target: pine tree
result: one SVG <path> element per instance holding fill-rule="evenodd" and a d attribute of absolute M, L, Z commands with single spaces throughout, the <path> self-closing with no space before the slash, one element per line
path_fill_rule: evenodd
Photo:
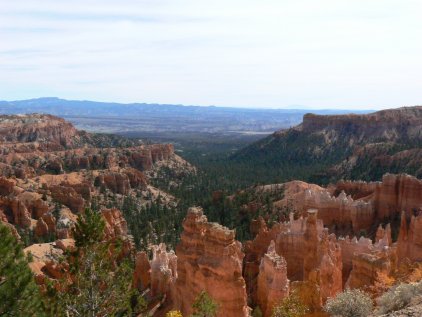
<path fill-rule="evenodd" d="M 42 305 L 39 289 L 34 280 L 33 275 L 28 265 L 30 259 L 24 255 L 22 246 L 12 234 L 8 228 L 0 223 L 0 316 L 45 316 Z"/>
<path fill-rule="evenodd" d="M 105 224 L 101 214 L 90 209 L 86 207 L 84 214 L 80 215 L 75 225 L 73 232 L 76 247 L 84 247 L 89 246 L 102 241 L 104 236 L 104 232 Z"/>
<path fill-rule="evenodd" d="M 194 313 L 193 311 L 192 317 L 215 317 L 217 313 L 218 309 L 218 306 L 214 301 L 208 294 L 207 292 L 203 291 L 197 296 L 192 306 Z"/>
<path fill-rule="evenodd" d="M 121 244 L 117 241 L 107 241 L 104 236 L 105 223 L 100 214 L 87 208 L 84 214 L 80 216 L 75 226 L 74 233 L 76 250 L 68 254 L 65 260 L 69 265 L 69 271 L 71 278 L 66 277 L 60 282 L 61 290 L 52 294 L 52 298 L 50 310 L 57 316 L 75 317 L 80 316 L 94 317 L 109 316 L 130 316 L 145 309 L 145 302 L 136 289 L 132 288 L 133 264 L 126 258 L 121 260 Z"/>

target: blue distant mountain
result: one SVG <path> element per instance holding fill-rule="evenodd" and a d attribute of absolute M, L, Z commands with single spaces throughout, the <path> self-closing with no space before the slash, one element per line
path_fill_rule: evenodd
<path fill-rule="evenodd" d="M 297 109 L 260 109 L 210 106 L 190 106 L 167 104 L 154 104 L 138 103 L 126 104 L 106 102 L 67 100 L 51 97 L 43 98 L 14 101 L 0 101 L 0 113 L 5 114 L 34 113 L 47 113 L 65 118 L 75 124 L 78 128 L 91 131 L 121 133 L 126 132 L 178 132 L 235 133 L 270 133 L 276 130 L 293 126 L 301 122 L 304 114 L 310 112 L 318 114 L 343 114 L 352 112 L 363 113 L 370 111 L 360 111 L 331 109 L 321 110 Z"/>

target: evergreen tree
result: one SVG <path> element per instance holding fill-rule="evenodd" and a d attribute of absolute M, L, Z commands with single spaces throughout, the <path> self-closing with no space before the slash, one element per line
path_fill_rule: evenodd
<path fill-rule="evenodd" d="M 84 213 L 80 215 L 75 225 L 73 232 L 76 247 L 86 247 L 103 241 L 105 224 L 101 214 L 90 209 L 86 208 Z"/>
<path fill-rule="evenodd" d="M 0 316 L 45 316 L 42 305 L 39 289 L 34 280 L 33 275 L 28 265 L 30 259 L 24 255 L 22 246 L 12 234 L 8 228 L 0 223 Z"/>
<path fill-rule="evenodd" d="M 203 291 L 197 296 L 192 306 L 193 310 L 193 313 L 191 317 L 215 317 L 217 313 L 218 309 L 218 306 L 214 301 L 208 294 L 207 292 Z"/>
<path fill-rule="evenodd" d="M 105 224 L 100 214 L 87 208 L 84 214 L 80 216 L 74 230 L 76 250 L 68 253 L 65 261 L 69 266 L 69 275 L 60 282 L 61 290 L 52 293 L 53 299 L 51 303 L 50 311 L 56 316 L 74 317 L 79 316 L 95 317 L 108 316 L 136 316 L 145 309 L 145 302 L 139 294 L 137 290 L 132 287 L 133 265 L 128 258 L 121 259 L 123 254 L 120 241 L 106 241 L 104 235 Z"/>

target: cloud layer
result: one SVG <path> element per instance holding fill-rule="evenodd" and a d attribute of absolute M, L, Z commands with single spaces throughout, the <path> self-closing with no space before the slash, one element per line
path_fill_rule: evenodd
<path fill-rule="evenodd" d="M 418 0 L 223 0 L 78 0 L 66 1 L 48 0 L 38 1 L 26 0 L 14 1 L 0 0 L 0 99 L 21 99 L 44 96 L 126 102 L 147 102 L 237 106 L 278 107 L 301 105 L 312 107 L 376 108 L 422 104 L 422 57 L 422 18 L 422 2 Z"/>

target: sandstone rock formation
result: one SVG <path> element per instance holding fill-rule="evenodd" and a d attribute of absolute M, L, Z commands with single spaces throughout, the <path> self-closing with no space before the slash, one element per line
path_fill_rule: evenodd
<path fill-rule="evenodd" d="M 135 262 L 134 279 L 133 283 L 134 287 L 141 291 L 146 289 L 150 287 L 151 281 L 151 266 L 149 261 L 148 256 L 145 251 L 141 251 L 136 254 Z"/>
<path fill-rule="evenodd" d="M 406 211 L 406 216 L 409 220 L 411 215 L 416 215 L 419 209 L 422 209 L 422 199 L 418 197 L 422 189 L 422 181 L 412 176 L 404 174 L 397 175 L 385 174 L 381 182 L 350 182 L 342 181 L 324 188 L 314 184 L 309 184 L 298 181 L 293 181 L 283 184 L 265 185 L 256 190 L 261 190 L 265 187 L 271 186 L 284 192 L 284 197 L 280 200 L 273 202 L 274 208 L 286 208 L 300 215 L 305 216 L 308 209 L 318 209 L 318 218 L 322 220 L 325 226 L 338 235 L 356 235 L 362 232 L 370 233 L 374 229 L 374 225 L 382 221 L 397 218 L 401 211 Z"/>
<path fill-rule="evenodd" d="M 406 107 L 395 109 L 384 110 L 368 114 L 324 115 L 307 114 L 303 116 L 302 130 L 308 132 L 312 132 L 331 129 L 340 131 L 348 129 L 353 131 L 353 135 L 375 139 L 384 139 L 392 141 L 405 136 L 410 138 L 414 136 L 418 137 L 417 131 L 417 127 L 422 126 L 422 107 L 418 106 L 416 107 Z M 406 128 L 400 130 L 401 126 Z"/>
<path fill-rule="evenodd" d="M 342 256 L 342 265 L 343 269 L 342 274 L 343 282 L 343 286 L 345 285 L 348 279 L 353 267 L 353 259 L 355 254 L 359 254 L 370 253 L 372 246 L 372 242 L 370 239 L 362 237 L 358 240 L 356 237 L 350 238 L 347 236 L 346 238 L 340 237 L 337 242 L 340 244 Z"/>
<path fill-rule="evenodd" d="M 304 281 L 314 283 L 319 294 L 320 300 L 320 305 L 311 308 L 318 309 L 325 303 L 328 298 L 333 297 L 342 290 L 342 265 L 341 250 L 334 235 L 329 236 L 327 230 L 323 231 L 322 235 L 319 236 L 317 228 L 317 210 L 310 209 L 308 213 L 306 224 L 306 230 L 304 235 L 305 243 L 304 252 L 305 252 L 303 268 L 303 277 Z"/>
<path fill-rule="evenodd" d="M 64 251 L 70 249 L 74 248 L 74 239 L 68 239 L 66 240 L 58 240 L 55 242 L 39 244 L 34 244 L 24 249 L 25 254 L 32 254 L 32 262 L 29 264 L 30 268 L 34 274 L 36 283 L 41 286 L 42 289 L 45 289 L 47 279 L 53 280 L 57 280 L 63 276 L 63 272 L 62 267 L 57 261 L 58 258 L 63 255 Z"/>
<path fill-rule="evenodd" d="M 84 210 L 85 202 L 81 195 L 76 192 L 76 190 L 71 187 L 65 186 L 56 185 L 50 187 L 49 190 L 50 190 L 52 199 L 68 207 L 75 213 L 79 213 Z"/>
<path fill-rule="evenodd" d="M 356 253 L 352 259 L 353 267 L 345 286 L 351 288 L 364 288 L 374 284 L 382 273 L 383 274 L 388 277 L 392 273 L 396 266 L 396 258 L 393 250 L 381 249 L 383 250 L 372 250 L 368 253 Z"/>
<path fill-rule="evenodd" d="M 215 223 L 209 223 L 200 208 L 194 207 L 189 209 L 183 224 L 184 231 L 181 236 L 181 241 L 176 250 L 178 260 L 177 267 L 177 278 L 175 286 L 175 307 L 181 310 L 184 315 L 188 315 L 192 313 L 191 307 L 197 295 L 202 291 L 206 291 L 215 301 L 219 306 L 217 317 L 233 317 L 248 316 L 248 312 L 245 282 L 242 276 L 242 262 L 244 255 L 241 251 L 241 244 L 234 239 L 235 232 Z"/>
<path fill-rule="evenodd" d="M 258 282 L 258 289 L 257 294 L 258 304 L 260 307 L 264 317 L 268 317 L 271 316 L 274 306 L 280 302 L 281 300 L 289 295 L 289 281 L 287 278 L 287 264 L 283 257 L 277 254 L 275 250 L 275 244 L 272 240 L 267 252 L 262 259 L 259 269 Z"/>
<path fill-rule="evenodd" d="M 397 244 L 397 253 L 399 261 L 402 261 L 407 258 L 413 261 L 422 262 L 422 213 L 420 213 L 416 216 L 411 216 L 409 225 L 407 219 L 406 214 L 407 213 L 403 212 L 401 218 L 401 225 L 398 239 Z"/>
<path fill-rule="evenodd" d="M 381 183 L 377 187 L 375 193 L 375 208 L 379 219 L 389 218 L 405 210 L 407 217 L 409 217 L 414 214 L 414 212 L 422 208 L 422 201 L 420 193 L 422 192 L 422 181 L 415 178 L 415 177 L 404 174 L 399 175 L 388 174 L 384 175 Z"/>
<path fill-rule="evenodd" d="M 93 206 L 97 209 L 104 209 L 112 193 L 114 199 L 123 200 L 122 195 L 143 198 L 144 204 L 157 199 L 159 192 L 149 184 L 147 172 L 156 173 L 158 169 L 164 167 L 174 170 L 175 174 L 194 171 L 193 167 L 175 154 L 172 144 L 157 144 L 145 145 L 138 142 L 105 135 L 95 135 L 76 130 L 69 122 L 55 116 L 32 114 L 34 115 L 0 116 L 0 217 L 2 221 L 33 232 L 38 239 L 48 235 L 69 239 L 71 225 L 77 219 L 71 214 L 79 214 L 87 207 Z M 175 200 L 169 195 L 162 193 L 162 204 L 175 204 Z"/>
<path fill-rule="evenodd" d="M 280 225 L 275 225 L 269 230 L 265 222 L 261 217 L 259 219 L 251 223 L 252 229 L 256 231 L 256 236 L 254 240 L 245 242 L 244 247 L 245 256 L 243 266 L 243 273 L 246 282 L 248 298 L 253 304 L 257 304 L 257 299 L 258 275 L 260 271 L 260 267 L 262 260 L 270 245 L 270 242 L 276 240 L 278 235 L 282 229 Z"/>
<path fill-rule="evenodd" d="M 109 239 L 113 239 L 120 236 L 127 236 L 128 232 L 127 223 L 119 209 L 113 208 L 111 209 L 102 209 L 101 212 L 102 215 L 105 220 L 105 234 Z"/>
<path fill-rule="evenodd" d="M 26 115 L 0 116 L 0 141 L 4 143 L 6 142 L 10 143 L 17 142 L 21 143 L 34 142 L 53 142 L 61 146 L 67 147 L 74 145 L 74 139 L 77 135 L 77 132 L 73 125 L 60 118 L 49 115 L 44 115 L 32 114 L 30 115 Z"/>
<path fill-rule="evenodd" d="M 177 277 L 177 257 L 174 253 L 174 251 L 167 252 L 165 244 L 161 243 L 152 247 L 153 255 L 151 262 L 151 295 L 154 297 L 160 295 L 165 295 L 170 298 L 174 298 L 176 294 L 172 293 L 174 290 L 174 285 L 176 281 Z"/>
<path fill-rule="evenodd" d="M 323 228 L 322 220 L 317 219 L 317 210 L 309 210 L 307 218 L 294 219 L 292 213 L 289 222 L 276 224 L 269 230 L 263 224 L 254 240 L 247 243 L 244 271 L 244 275 L 248 284 L 249 295 L 253 304 L 255 299 L 258 304 L 263 305 L 262 309 L 267 314 L 267 302 L 261 298 L 265 297 L 260 293 L 260 283 L 263 284 L 261 277 L 265 276 L 262 270 L 266 255 L 262 254 L 261 248 L 266 245 L 272 250 L 268 239 L 274 239 L 274 251 L 282 257 L 285 262 L 286 278 L 293 282 L 291 285 L 293 289 L 298 290 L 303 294 L 307 294 L 303 299 L 314 310 L 320 309 L 326 300 L 341 291 L 343 286 L 342 275 L 342 269 L 343 265 L 340 245 L 334 235 L 330 235 Z M 272 292 L 272 304 L 282 299 L 281 293 Z M 257 271 L 256 266 L 257 259 L 262 264 Z M 258 279 L 254 278 L 256 272 Z M 254 291 L 257 286 L 258 292 Z"/>

